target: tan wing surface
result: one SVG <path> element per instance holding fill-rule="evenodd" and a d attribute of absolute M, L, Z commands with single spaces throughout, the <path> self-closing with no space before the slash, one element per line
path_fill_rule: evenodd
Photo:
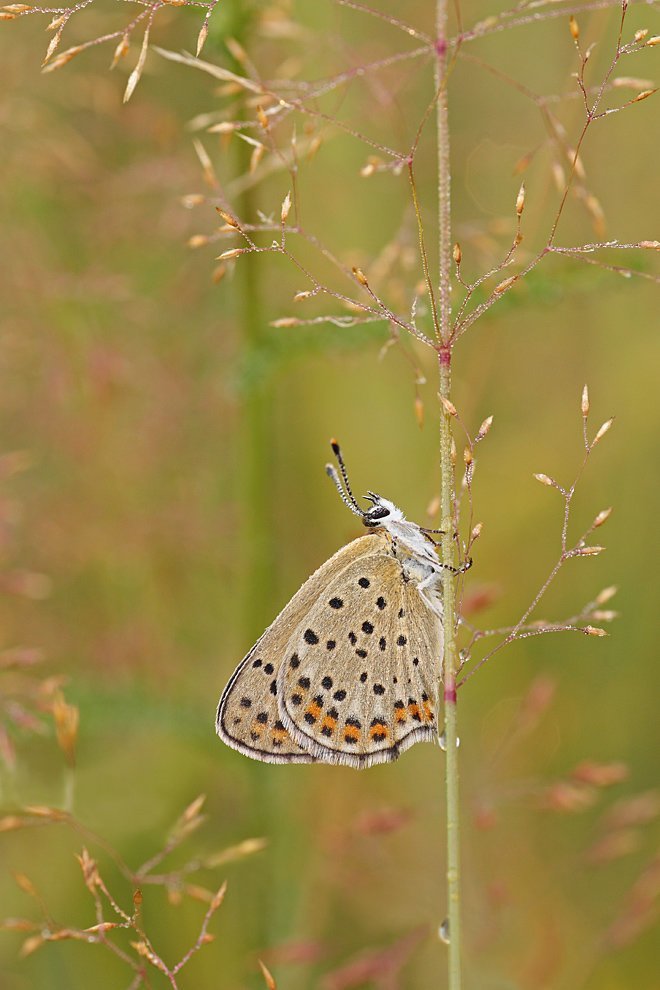
<path fill-rule="evenodd" d="M 273 763 L 316 762 L 317 757 L 292 739 L 281 718 L 277 702 L 277 679 L 283 661 L 290 653 L 287 642 L 318 599 L 325 600 L 327 586 L 334 583 L 346 567 L 373 553 L 375 545 L 384 546 L 388 538 L 383 534 L 377 533 L 359 538 L 342 548 L 319 568 L 301 587 L 238 666 L 221 697 L 216 716 L 216 732 L 227 744 L 252 758 Z"/>
<path fill-rule="evenodd" d="M 374 545 L 374 553 L 358 557 L 331 578 L 286 645 L 287 654 L 279 672 L 277 684 L 280 717 L 295 742 L 320 761 L 362 767 L 392 760 L 414 743 L 437 738 L 438 689 L 442 644 L 441 622 L 421 596 L 414 581 L 405 578 L 400 562 L 383 546 Z"/>

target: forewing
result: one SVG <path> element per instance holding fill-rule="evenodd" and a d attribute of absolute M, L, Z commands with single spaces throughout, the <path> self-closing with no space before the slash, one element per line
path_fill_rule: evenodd
<path fill-rule="evenodd" d="M 281 663 L 290 653 L 289 640 L 318 600 L 326 600 L 325 590 L 346 567 L 373 553 L 374 542 L 381 546 L 386 539 L 380 533 L 359 538 L 342 548 L 319 568 L 302 586 L 237 667 L 221 697 L 216 716 L 216 731 L 223 741 L 249 757 L 271 763 L 316 763 L 317 757 L 291 737 L 280 716 L 277 701 L 277 681 Z"/>
<path fill-rule="evenodd" d="M 414 743 L 437 738 L 438 690 L 442 646 L 442 622 L 421 595 L 414 580 L 405 577 L 400 563 L 384 544 L 373 544 L 373 552 L 351 562 L 329 581 L 292 636 L 277 681 L 279 716 L 295 742 L 319 761 L 362 767 L 392 760 Z"/>

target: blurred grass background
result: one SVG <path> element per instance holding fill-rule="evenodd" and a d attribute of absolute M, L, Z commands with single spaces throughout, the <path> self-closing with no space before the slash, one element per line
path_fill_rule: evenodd
<path fill-rule="evenodd" d="M 121 105 L 125 77 L 106 73 L 109 52 L 96 50 L 50 76 L 39 75 L 45 24 L 26 18 L 1 28 L 2 297 L 0 416 L 4 451 L 28 450 L 33 466 L 5 486 L 3 554 L 8 567 L 48 575 L 51 593 L 4 594 L 0 604 L 4 645 L 28 644 L 45 650 L 47 673 L 64 673 L 81 714 L 75 813 L 136 864 L 157 848 L 170 823 L 198 793 L 206 793 L 210 822 L 195 841 L 210 850 L 259 834 L 270 840 L 265 852 L 228 868 L 229 893 L 212 926 L 218 938 L 183 971 L 182 987 L 261 987 L 255 957 L 266 958 L 284 987 L 310 987 L 365 949 L 386 947 L 419 928 L 425 933 L 401 976 L 401 987 L 443 986 L 444 952 L 432 932 L 443 916 L 442 762 L 438 750 L 417 746 L 396 764 L 361 774 L 338 767 L 262 767 L 223 747 L 212 731 L 216 699 L 239 658 L 308 574 L 358 530 L 324 476 L 330 435 L 341 438 L 356 490 L 379 490 L 420 522 L 437 489 L 435 378 L 430 357 L 408 341 L 378 358 L 387 330 L 268 329 L 269 321 L 292 312 L 291 295 L 305 286 L 281 258 L 244 259 L 218 286 L 210 278 L 216 249 L 186 250 L 187 237 L 216 226 L 211 206 L 185 210 L 180 197 L 205 190 L 186 121 L 221 104 L 213 80 L 152 56 L 129 106 Z M 631 855 L 594 868 L 585 859 L 613 802 L 657 787 L 657 597 L 653 543 L 657 498 L 657 286 L 550 259 L 472 331 L 455 353 L 455 403 L 473 430 L 491 413 L 495 427 L 481 448 L 475 482 L 475 517 L 485 523 L 467 590 L 495 589 L 495 601 L 477 620 L 488 627 L 516 620 L 556 557 L 561 521 L 560 500 L 530 477 L 538 470 L 570 483 L 581 456 L 580 392 L 590 383 L 593 427 L 615 414 L 616 427 L 596 451 L 577 496 L 574 532 L 610 503 L 616 510 L 602 535 L 608 553 L 567 566 L 542 611 L 551 618 L 566 616 L 608 584 L 617 583 L 620 615 L 607 640 L 544 637 L 510 648 L 479 672 L 462 693 L 466 986 L 657 990 L 656 931 L 648 927 L 616 953 L 603 948 L 603 934 L 626 907 L 632 886 L 657 853 L 657 823 L 639 830 Z M 519 158 L 543 144 L 541 120 L 531 104 L 471 63 L 458 64 L 452 93 L 455 231 L 471 274 L 487 267 L 510 235 Z M 408 197 L 404 177 L 359 178 L 366 149 L 329 135 L 318 156 L 300 170 L 305 223 L 348 262 L 366 267 L 401 227 Z M 584 155 L 589 180 L 606 210 L 608 236 L 634 240 L 658 236 L 656 108 L 651 101 L 594 127 Z M 74 859 L 81 839 L 54 828 L 7 833 L 0 844 L 2 915 L 29 915 L 34 908 L 12 882 L 11 871 L 28 872 L 60 922 L 91 926 L 95 920 Z M 299 52 L 303 76 L 313 77 L 377 57 L 403 43 L 391 28 L 329 4 L 293 12 L 306 26 Z M 0 937 L 2 989 L 124 987 L 129 974 L 95 947 L 56 943 L 19 962 L 17 935 Z M 384 91 L 357 84 L 334 111 L 390 145 L 407 147 L 428 97 L 429 67 L 392 75 Z M 565 21 L 481 41 L 478 51 L 538 92 L 565 92 L 574 57 Z M 51 737 L 18 738 L 18 767 L 4 782 L 4 805 L 60 803 L 63 764 Z M 627 763 L 630 777 L 579 815 L 538 810 L 539 793 L 586 758 Z M 159 893 L 145 893 L 145 924 L 168 960 L 180 956 L 197 937 L 200 906 L 167 907 Z M 531 245 L 543 243 L 556 194 L 548 178 L 550 157 L 541 147 L 527 173 L 526 235 Z M 556 701 L 532 735 L 497 758 L 498 749 L 515 727 L 519 702 L 540 674 L 556 682 Z M 251 43 L 250 8 L 227 4 L 214 28 L 204 56 L 232 65 L 221 41 L 225 31 Z M 193 46 L 199 21 L 175 11 L 159 22 L 155 42 L 174 49 Z M 619 16 L 602 12 L 580 19 L 584 35 L 601 41 L 593 60 L 603 70 Z M 290 180 L 280 173 L 242 199 L 243 208 L 277 212 Z M 203 137 L 224 186 L 244 163 L 234 144 Z M 572 200 L 558 242 L 568 244 L 595 239 L 583 210 Z M 408 354 L 424 370 L 425 426 L 417 426 Z M 434 205 L 431 141 L 417 160 L 423 201 Z M 404 15 L 430 31 L 429 5 L 416 1 Z M 71 42 L 108 29 L 94 13 Z M 575 135 L 581 112 L 574 100 L 561 118 Z M 274 60 L 253 29 L 254 52 Z M 643 55 L 634 72 L 651 74 L 650 56 Z M 629 32 L 646 23 L 634 9 Z"/>

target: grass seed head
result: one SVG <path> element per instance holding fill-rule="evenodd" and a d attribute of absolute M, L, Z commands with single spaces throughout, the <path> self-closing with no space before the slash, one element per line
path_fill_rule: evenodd
<path fill-rule="evenodd" d="M 611 515 L 613 511 L 613 507 L 607 507 L 609 508 L 600 511 L 595 518 L 592 524 L 592 529 L 598 528 L 604 524 L 608 520 Z"/>
<path fill-rule="evenodd" d="M 257 118 L 261 127 L 265 131 L 269 131 L 269 121 L 267 116 L 262 106 L 260 104 L 257 108 Z"/>
<path fill-rule="evenodd" d="M 596 609 L 591 612 L 591 618 L 597 621 L 611 622 L 612 621 L 619 617 L 619 613 L 614 610 L 606 610 Z"/>
<path fill-rule="evenodd" d="M 206 41 L 208 36 L 208 23 L 209 22 L 205 21 L 202 26 L 199 32 L 197 40 L 196 49 L 196 56 L 199 57 Z"/>
<path fill-rule="evenodd" d="M 116 47 L 113 56 L 111 63 L 110 68 L 114 69 L 121 59 L 125 57 L 129 50 L 130 44 L 129 37 L 128 35 L 124 35 Z"/>
<path fill-rule="evenodd" d="M 247 249 L 237 248 L 227 250 L 221 253 L 215 260 L 221 261 L 225 261 L 237 258 L 238 257 L 245 253 L 247 253 Z"/>
<path fill-rule="evenodd" d="M 618 590 L 617 586 L 609 586 L 604 589 L 597 595 L 595 600 L 596 604 L 601 605 L 605 604 L 613 598 L 616 594 Z"/>
<path fill-rule="evenodd" d="M 56 57 L 52 61 L 48 62 L 49 54 L 47 53 L 42 70 L 43 73 L 51 72 L 63 66 L 72 60 L 78 54 L 83 50 L 83 46 L 80 45 L 70 48 Z M 53 48 L 53 43 L 57 40 L 59 43 L 59 35 L 51 41 L 49 48 L 49 53 Z"/>
<path fill-rule="evenodd" d="M 455 417 L 458 415 L 457 410 L 454 404 L 447 398 L 440 395 L 439 394 L 439 398 L 445 412 L 450 416 Z"/>
<path fill-rule="evenodd" d="M 478 442 L 484 439 L 489 432 L 491 428 L 494 418 L 492 414 L 484 420 L 480 426 L 477 434 L 475 438 L 475 442 Z"/>
<path fill-rule="evenodd" d="M 265 983 L 267 990 L 276 990 L 276 983 L 272 975 L 268 969 L 262 961 L 258 960 L 261 971 L 264 978 Z"/>
<path fill-rule="evenodd" d="M 414 406 L 415 416 L 420 429 L 424 427 L 424 415 L 425 413 L 424 404 L 422 399 L 419 395 L 415 397 Z"/>
<path fill-rule="evenodd" d="M 609 431 L 613 424 L 615 418 L 611 418 L 603 423 L 597 432 L 591 445 L 594 446 L 605 436 L 605 434 Z"/>
<path fill-rule="evenodd" d="M 67 763 L 71 766 L 75 766 L 75 755 L 79 724 L 79 708 L 66 702 L 62 693 L 58 692 L 55 696 L 52 705 L 52 712 L 55 724 L 57 742 L 65 757 Z"/>
<path fill-rule="evenodd" d="M 543 473 L 535 473 L 533 476 L 535 479 L 544 485 L 550 487 L 557 487 L 556 482 L 552 478 L 547 475 Z"/>
<path fill-rule="evenodd" d="M 585 383 L 582 394 L 581 405 L 581 409 L 583 417 L 587 417 L 589 413 L 590 408 L 590 404 L 588 387 Z"/>
<path fill-rule="evenodd" d="M 631 101 L 633 103 L 642 101 L 653 95 L 658 90 L 654 88 L 652 89 L 646 89 L 637 94 Z"/>
<path fill-rule="evenodd" d="M 626 780 L 629 775 L 629 767 L 621 761 L 609 763 L 598 763 L 592 760 L 585 760 L 578 764 L 572 772 L 573 779 L 598 787 L 608 787 Z"/>
<path fill-rule="evenodd" d="M 291 195 L 289 191 L 284 199 L 282 203 L 280 216 L 282 224 L 285 224 L 288 218 L 290 212 L 291 206 Z"/>
<path fill-rule="evenodd" d="M 505 292 L 517 281 L 518 277 L 519 276 L 515 275 L 508 278 L 497 284 L 493 290 L 493 294 L 499 295 Z"/>

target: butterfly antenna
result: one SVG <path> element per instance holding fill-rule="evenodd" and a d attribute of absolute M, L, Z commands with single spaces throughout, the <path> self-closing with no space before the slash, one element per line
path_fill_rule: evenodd
<path fill-rule="evenodd" d="M 341 453 L 340 446 L 334 438 L 331 442 L 331 446 L 337 460 L 345 488 L 345 492 L 338 474 L 334 466 L 330 464 L 326 464 L 326 472 L 333 481 L 344 503 L 354 514 L 364 517 L 364 512 L 359 506 L 354 496 L 349 482 L 345 465 Z"/>

